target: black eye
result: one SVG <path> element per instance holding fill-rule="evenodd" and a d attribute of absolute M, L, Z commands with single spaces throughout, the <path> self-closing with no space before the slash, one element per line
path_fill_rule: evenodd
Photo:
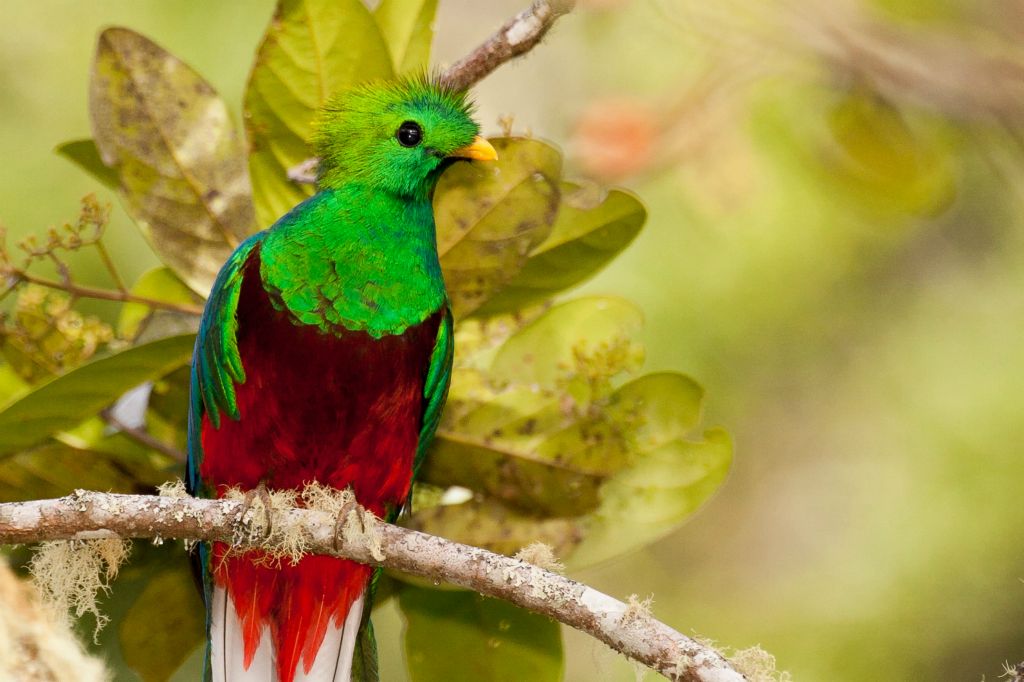
<path fill-rule="evenodd" d="M 395 136 L 403 147 L 413 147 L 419 144 L 422 139 L 422 129 L 419 124 L 413 121 L 405 121 L 400 126 Z"/>

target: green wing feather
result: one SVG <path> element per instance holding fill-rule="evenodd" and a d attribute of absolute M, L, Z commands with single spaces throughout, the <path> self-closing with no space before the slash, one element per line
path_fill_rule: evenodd
<path fill-rule="evenodd" d="M 189 418 L 187 483 L 193 495 L 200 487 L 198 472 L 202 457 L 200 437 L 201 417 L 205 413 L 218 428 L 223 414 L 235 419 L 239 418 L 234 384 L 245 382 L 245 375 L 237 345 L 237 309 L 245 266 L 253 252 L 261 243 L 266 233 L 262 232 L 249 238 L 235 250 L 220 272 L 215 282 L 200 324 L 193 359 L 191 381 L 191 398 Z"/>
<path fill-rule="evenodd" d="M 413 466 L 413 479 L 415 480 L 438 426 L 451 381 L 454 350 L 453 321 L 450 307 L 446 306 L 443 319 L 439 327 L 424 387 L 425 409 Z"/>

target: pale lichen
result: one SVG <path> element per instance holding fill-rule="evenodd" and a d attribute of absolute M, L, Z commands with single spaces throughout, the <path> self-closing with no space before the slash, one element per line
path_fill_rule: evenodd
<path fill-rule="evenodd" d="M 565 565 L 555 556 L 553 548 L 549 544 L 542 542 L 533 542 L 519 550 L 513 557 L 553 572 L 562 573 L 565 569 Z"/>
<path fill-rule="evenodd" d="M 99 610 L 97 602 L 99 592 L 110 593 L 109 583 L 117 576 L 119 568 L 130 552 L 130 542 L 119 538 L 114 539 L 59 541 L 42 543 L 34 555 L 29 565 L 29 571 L 44 604 L 50 607 L 58 618 L 67 624 L 69 613 L 78 618 L 87 613 L 92 614 L 95 620 L 94 639 L 110 619 Z"/>
<path fill-rule="evenodd" d="M 300 495 L 303 506 L 309 509 L 321 511 L 336 515 L 340 513 L 347 507 L 352 505 L 355 501 L 354 495 L 350 489 L 341 490 L 324 485 L 315 481 L 306 484 Z"/>
<path fill-rule="evenodd" d="M 628 596 L 626 608 L 621 617 L 621 624 L 626 625 L 632 623 L 639 619 L 651 617 L 651 609 L 653 602 L 653 596 L 648 596 L 641 600 L 635 593 Z"/>
<path fill-rule="evenodd" d="M 180 498 L 189 497 L 185 484 L 181 479 L 173 479 L 157 486 L 158 496 L 172 498 Z"/>
<path fill-rule="evenodd" d="M 788 671 L 776 671 L 776 660 L 774 656 L 758 646 L 754 646 L 749 648 L 736 651 L 728 656 L 729 661 L 736 670 L 742 674 L 751 682 L 792 682 L 792 677 Z"/>

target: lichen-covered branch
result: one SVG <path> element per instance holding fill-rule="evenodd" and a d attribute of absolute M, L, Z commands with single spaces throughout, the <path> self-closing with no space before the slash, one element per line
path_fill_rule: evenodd
<path fill-rule="evenodd" d="M 575 4 L 575 0 L 535 0 L 531 6 L 506 22 L 491 36 L 465 57 L 449 67 L 441 76 L 442 81 L 457 89 L 467 89 L 491 73 L 502 64 L 526 53 L 536 46 L 546 34 L 558 18 L 571 11 Z M 312 157 L 287 170 L 288 178 L 298 184 L 315 184 L 318 158 Z"/>
<path fill-rule="evenodd" d="M 538 44 L 559 17 L 571 11 L 575 4 L 574 0 L 535 0 L 531 6 L 508 21 L 471 53 L 448 68 L 442 76 L 442 80 L 458 90 L 467 89 L 494 71 L 498 66 L 529 51 Z"/>
<path fill-rule="evenodd" d="M 334 555 L 458 585 L 550 617 L 592 635 L 614 649 L 672 679 L 689 682 L 740 682 L 746 679 L 715 650 L 681 634 L 651 617 L 645 609 L 624 603 L 587 586 L 524 561 L 385 523 L 358 507 L 344 506 L 342 523 L 330 512 L 306 508 L 271 509 L 268 533 L 265 512 L 239 499 L 208 500 L 182 496 L 140 496 L 78 491 L 61 499 L 0 504 L 0 544 L 18 544 L 57 540 L 120 538 L 173 538 L 227 542 L 237 546 L 294 546 L 297 538 L 303 552 Z"/>

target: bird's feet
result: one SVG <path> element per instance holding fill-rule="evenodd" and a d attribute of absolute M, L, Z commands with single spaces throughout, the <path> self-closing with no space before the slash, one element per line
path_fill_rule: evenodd
<path fill-rule="evenodd" d="M 254 511 L 255 503 L 258 499 L 265 515 L 265 535 L 268 539 L 272 533 L 273 521 L 273 505 L 271 496 L 265 484 L 261 482 L 256 488 L 246 491 L 243 500 L 243 518 L 247 515 L 249 511 Z"/>
<path fill-rule="evenodd" d="M 335 551 L 339 551 L 342 538 L 344 534 L 344 527 L 350 514 L 357 509 L 358 505 L 353 495 L 342 505 L 336 516 L 333 537 L 333 547 Z M 361 515 L 357 513 L 356 515 L 361 524 L 362 519 Z"/>

